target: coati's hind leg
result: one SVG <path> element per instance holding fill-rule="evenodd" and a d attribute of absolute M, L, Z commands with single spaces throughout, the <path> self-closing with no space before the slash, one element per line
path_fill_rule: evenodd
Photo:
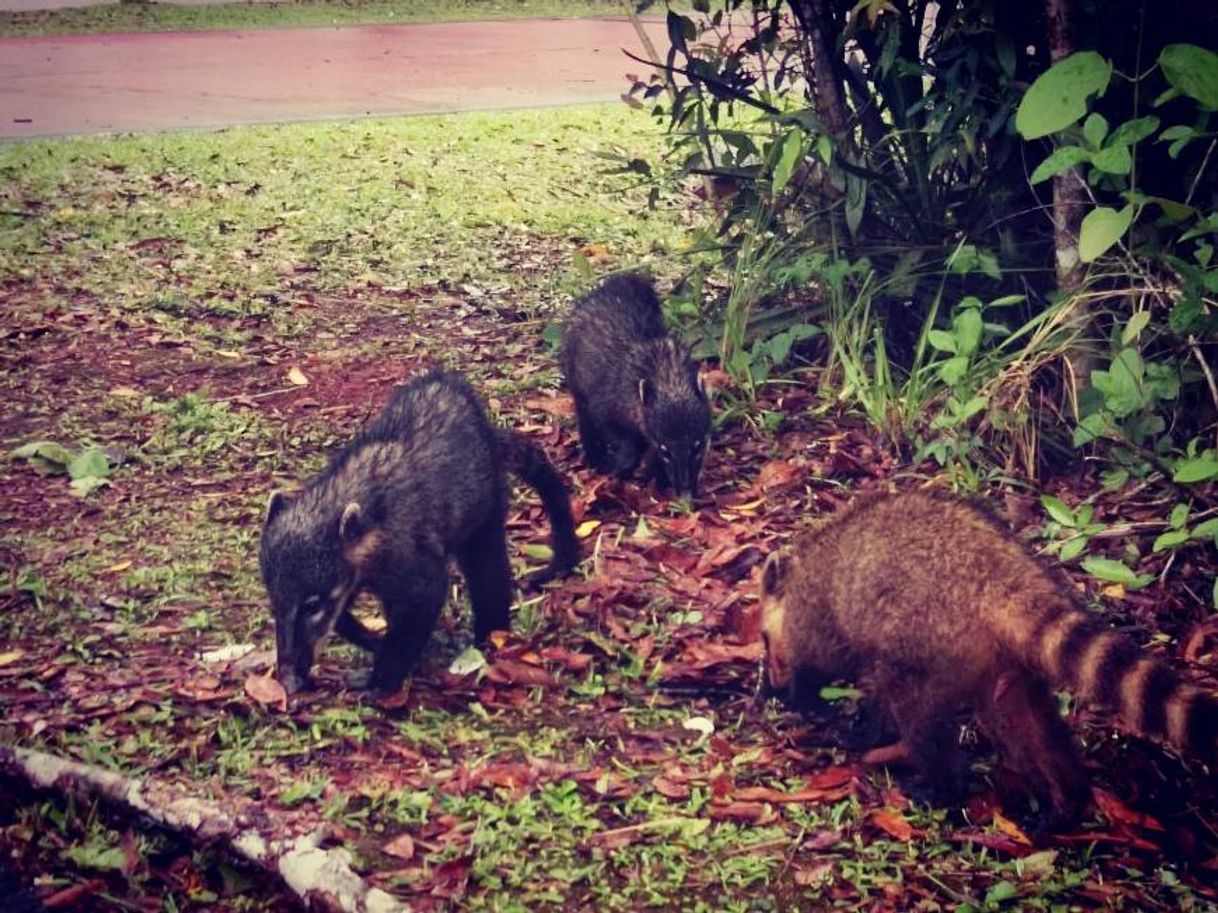
<path fill-rule="evenodd" d="M 925 799 L 930 805 L 957 810 L 966 798 L 968 759 L 959 742 L 956 716 L 960 708 L 957 698 L 933 687 L 926 672 L 919 670 L 886 670 L 877 676 L 875 684 L 882 702 L 896 724 L 911 761 L 919 774 L 924 788 L 914 790 L 915 797 Z"/>
<path fill-rule="evenodd" d="M 397 569 L 395 575 L 377 581 L 376 591 L 381 599 L 387 623 L 386 633 L 377 640 L 369 687 L 380 692 L 392 693 L 397 691 L 426 646 L 440 614 L 446 597 L 448 578 L 447 568 L 442 558 L 428 558 Z"/>
<path fill-rule="evenodd" d="M 501 516 L 495 516 L 476 531 L 458 551 L 456 557 L 468 589 L 474 623 L 475 639 L 480 642 L 485 640 L 493 630 L 510 630 L 510 608 L 512 600 L 512 581 L 504 522 Z"/>
<path fill-rule="evenodd" d="M 1039 834 L 1058 833 L 1072 828 L 1078 821 L 1087 803 L 1090 792 L 1089 783 L 1078 756 L 1073 734 L 1059 713 L 1053 694 L 1041 678 L 1021 670 L 1011 670 L 998 677 L 985 710 L 985 719 L 1007 762 L 1018 774 L 1039 808 L 1031 827 Z"/>

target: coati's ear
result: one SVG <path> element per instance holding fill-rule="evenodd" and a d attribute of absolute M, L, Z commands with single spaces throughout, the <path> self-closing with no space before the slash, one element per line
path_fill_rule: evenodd
<path fill-rule="evenodd" d="M 774 551 L 767 558 L 764 566 L 762 578 L 762 593 L 766 596 L 777 596 L 781 594 L 788 568 L 788 559 L 786 553 L 779 551 Z"/>
<path fill-rule="evenodd" d="M 266 513 L 264 524 L 268 524 L 286 507 L 294 500 L 295 495 L 281 490 L 275 490 L 270 496 L 267 505 Z"/>
<path fill-rule="evenodd" d="M 351 542 L 359 538 L 363 531 L 363 525 L 361 515 L 361 508 L 358 502 L 351 502 L 346 505 L 340 518 L 339 529 L 340 539 L 346 542 Z"/>
<path fill-rule="evenodd" d="M 654 400 L 655 396 L 654 386 L 647 378 L 640 379 L 638 389 L 640 401 L 646 406 L 650 406 Z"/>

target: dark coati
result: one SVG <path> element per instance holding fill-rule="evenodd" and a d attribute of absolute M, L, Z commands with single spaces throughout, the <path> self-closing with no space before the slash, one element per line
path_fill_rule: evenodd
<path fill-rule="evenodd" d="M 575 302 L 564 330 L 561 359 L 566 384 L 574 396 L 584 457 L 594 470 L 628 478 L 646 456 L 648 474 L 683 497 L 696 495 L 710 430 L 710 408 L 701 377 L 687 350 L 668 333 L 661 314 L 660 303 L 652 284 L 641 276 L 628 274 L 609 278 L 590 293 Z"/>
<path fill-rule="evenodd" d="M 536 584 L 571 571 L 579 558 L 566 486 L 540 449 L 521 435 L 494 427 L 472 387 L 458 374 L 435 370 L 394 391 L 383 411 L 334 456 L 326 470 L 298 494 L 275 492 L 270 501 L 261 542 L 260 564 L 276 620 L 278 673 L 287 691 L 296 692 L 306 683 L 318 643 L 333 630 L 357 645 L 375 651 L 371 687 L 385 691 L 396 690 L 427 642 L 445 600 L 448 585 L 447 558 L 454 555 L 469 589 L 477 639 L 508 626 L 512 586 L 505 534 L 508 495 L 504 469 L 509 469 L 538 491 L 551 523 L 552 561 L 530 581 Z M 349 611 L 357 593 L 366 588 L 380 598 L 388 626 L 384 636 L 373 635 Z"/>
<path fill-rule="evenodd" d="M 790 553 L 775 552 L 768 557 L 762 579 L 762 636 L 765 647 L 765 673 L 770 689 L 804 702 L 830 679 L 856 678 L 885 708 L 936 805 L 959 805 L 964 795 L 966 766 L 954 723 L 960 711 L 979 712 L 984 725 L 1039 804 L 1038 831 L 1049 832 L 1072 826 L 1084 810 L 1089 792 L 1072 734 L 1058 712 L 1052 686 L 1068 687 L 1081 699 L 1109 707 L 1126 729 L 1191 753 L 1211 764 L 1218 759 L 1218 698 L 1202 692 L 1072 601 L 1063 583 L 1034 559 L 994 518 L 958 498 L 921 492 L 865 498 L 797 539 Z"/>

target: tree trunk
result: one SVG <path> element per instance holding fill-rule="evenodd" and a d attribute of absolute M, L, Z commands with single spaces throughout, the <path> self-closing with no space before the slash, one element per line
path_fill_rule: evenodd
<path fill-rule="evenodd" d="M 1079 233 L 1087 202 L 1081 167 L 1075 166 L 1053 178 L 1053 211 L 1056 279 L 1064 304 L 1072 312 L 1064 325 L 1076 337 L 1066 354 L 1063 387 L 1076 418 L 1078 414 L 1078 393 L 1088 384 L 1093 361 L 1086 344 L 1086 338 L 1091 322 L 1088 304 L 1076 296 L 1082 288 L 1085 273 L 1079 257 Z M 1073 27 L 1075 0 L 1045 0 L 1049 51 L 1051 62 L 1055 63 L 1076 51 Z"/>
<path fill-rule="evenodd" d="M 843 83 L 837 63 L 837 41 L 840 30 L 830 0 L 792 0 L 792 9 L 806 37 L 811 61 L 811 71 L 809 75 L 816 112 L 824 131 L 840 143 L 846 141 L 847 112 L 843 90 Z"/>

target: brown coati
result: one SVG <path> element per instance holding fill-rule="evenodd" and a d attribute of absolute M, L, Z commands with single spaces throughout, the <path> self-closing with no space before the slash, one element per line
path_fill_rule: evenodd
<path fill-rule="evenodd" d="M 276 624 L 278 673 L 287 691 L 296 692 L 306 683 L 317 645 L 331 630 L 375 654 L 370 686 L 383 691 L 396 690 L 427 642 L 445 600 L 449 578 L 446 559 L 454 555 L 468 586 L 477 639 L 509 626 L 512 583 L 504 530 L 508 499 L 505 469 L 511 470 L 538 491 L 551 524 L 552 561 L 530 579 L 535 584 L 568 573 L 579 560 L 578 548 L 566 487 L 542 451 L 522 435 L 494 427 L 472 387 L 458 374 L 435 370 L 395 390 L 384 410 L 333 457 L 325 471 L 299 493 L 278 492 L 271 496 L 260 547 L 261 574 L 270 596 Z M 380 598 L 388 626 L 383 636 L 372 635 L 349 611 L 357 594 L 365 588 Z"/>
<path fill-rule="evenodd" d="M 648 474 L 683 497 L 695 496 L 710 434 L 710 406 L 697 366 L 685 348 L 666 330 L 654 286 L 641 276 L 629 274 L 609 278 L 590 293 L 575 302 L 564 329 L 561 357 L 563 375 L 575 401 L 582 448 L 588 464 L 594 469 L 627 479 L 646 456 Z"/>
<path fill-rule="evenodd" d="M 959 498 L 922 492 L 860 498 L 843 512 L 797 538 L 790 552 L 770 554 L 763 571 L 761 632 L 765 648 L 765 676 L 770 689 L 804 703 L 832 678 L 854 678 L 877 700 L 895 726 L 935 805 L 958 805 L 963 800 L 967 766 L 957 738 L 956 720 L 960 711 L 975 712 L 1038 803 L 1037 831 L 1049 832 L 1072 826 L 1085 808 L 1090 791 L 1071 732 L 1060 716 L 1052 688 L 1067 687 L 1080 699 L 1109 707 L 1125 729 L 1191 753 L 1210 764 L 1218 760 L 1218 697 L 1203 692 L 1072 601 L 1064 583 L 1032 557 L 996 519 Z"/>

